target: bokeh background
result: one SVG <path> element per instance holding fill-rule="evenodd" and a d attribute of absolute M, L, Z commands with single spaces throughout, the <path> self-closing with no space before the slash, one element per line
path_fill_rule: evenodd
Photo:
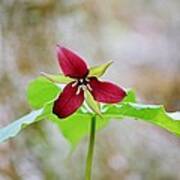
<path fill-rule="evenodd" d="M 136 90 L 139 102 L 143 102 L 155 104 L 164 104 L 168 111 L 180 110 L 180 0 L 174 0 L 50 0 L 0 0 L 0 127 L 4 126 L 31 110 L 26 101 L 26 90 L 28 82 L 39 75 L 41 71 L 52 73 L 58 73 L 59 69 L 56 58 L 55 49 L 56 44 L 60 43 L 75 50 L 85 57 L 90 65 L 100 64 L 112 59 L 115 63 L 104 77 L 127 88 L 131 87 Z M 95 150 L 95 159 L 93 169 L 93 180 L 180 180 L 180 174 L 180 140 L 166 131 L 145 122 L 130 120 L 119 122 L 113 120 L 108 127 L 98 132 Z M 87 143 L 86 137 L 72 155 L 67 157 L 70 149 L 68 144 L 61 135 L 53 124 L 47 121 L 43 121 L 28 128 L 14 139 L 0 145 L 0 180 L 83 180 L 85 159 Z"/>

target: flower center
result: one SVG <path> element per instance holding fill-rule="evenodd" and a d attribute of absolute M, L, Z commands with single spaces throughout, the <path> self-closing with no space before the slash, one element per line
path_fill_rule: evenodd
<path fill-rule="evenodd" d="M 77 80 L 78 82 L 77 86 L 78 84 L 78 86 L 85 85 L 85 86 L 89 83 L 89 79 L 87 78 L 82 78 Z"/>
<path fill-rule="evenodd" d="M 77 84 L 78 88 L 76 94 L 78 95 L 81 91 L 81 90 L 85 91 L 86 90 L 92 91 L 92 88 L 90 87 L 89 80 L 88 78 L 80 78 L 82 79 L 78 79 L 73 86 L 76 86 Z"/>

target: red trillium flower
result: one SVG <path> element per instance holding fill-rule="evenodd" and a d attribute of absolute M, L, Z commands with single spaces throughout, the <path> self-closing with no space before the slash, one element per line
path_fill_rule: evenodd
<path fill-rule="evenodd" d="M 53 113 L 57 115 L 60 118 L 64 118 L 74 113 L 83 103 L 85 98 L 84 93 L 84 91 L 88 90 L 93 97 L 95 101 L 103 103 L 117 103 L 121 101 L 126 95 L 126 92 L 121 88 L 114 84 L 109 82 L 105 82 L 98 80 L 96 76 L 91 75 L 90 70 L 87 66 L 84 59 L 74 52 L 64 47 L 62 47 L 58 45 L 57 48 L 57 54 L 60 67 L 65 76 L 72 78 L 72 82 L 66 85 L 62 92 L 54 103 L 53 109 Z"/>

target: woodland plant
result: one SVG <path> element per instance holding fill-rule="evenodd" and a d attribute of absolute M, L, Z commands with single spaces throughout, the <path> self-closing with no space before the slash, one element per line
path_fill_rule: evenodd
<path fill-rule="evenodd" d="M 128 117 L 132 119 L 144 121 L 151 123 L 179 136 L 180 134 L 180 112 L 167 113 L 162 105 L 146 105 L 137 103 L 135 93 L 131 90 L 127 90 L 114 84 L 113 83 L 99 80 L 104 74 L 112 62 L 107 63 L 89 68 L 88 67 L 84 59 L 74 52 L 64 47 L 57 45 L 57 56 L 59 64 L 63 74 L 54 75 L 46 73 L 41 73 L 41 76 L 31 82 L 30 83 L 27 90 L 27 100 L 34 110 L 28 114 L 10 124 L 6 127 L 0 129 L 0 144 L 10 138 L 14 137 L 24 128 L 36 122 L 47 119 L 58 126 L 61 133 L 71 145 L 72 149 L 76 147 L 83 137 L 89 134 L 89 145 L 88 149 L 84 176 L 85 180 L 90 180 L 92 167 L 95 136 L 96 131 L 101 129 L 108 125 L 111 119 L 121 120 Z M 64 88 L 61 88 L 63 83 Z"/>

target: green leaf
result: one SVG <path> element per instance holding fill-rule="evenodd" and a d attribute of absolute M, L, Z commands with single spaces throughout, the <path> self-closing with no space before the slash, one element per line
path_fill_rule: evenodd
<path fill-rule="evenodd" d="M 17 120 L 13 122 L 7 126 L 3 128 L 0 129 L 0 143 L 1 143 L 9 139 L 10 138 L 17 136 L 21 131 L 22 130 L 28 126 L 36 122 L 44 119 L 48 117 L 52 112 L 52 107 L 53 103 L 51 102 L 47 104 L 42 108 L 38 110 L 33 111 Z"/>
<path fill-rule="evenodd" d="M 49 118 L 59 127 L 60 131 L 62 134 L 71 145 L 73 150 L 77 145 L 85 136 L 89 134 L 90 127 L 90 123 L 92 116 L 91 114 L 85 114 L 75 113 L 75 114 L 69 117 L 64 120 L 62 120 L 58 118 L 54 115 L 50 115 Z M 104 127 L 108 124 L 109 120 L 108 118 L 103 118 L 103 119 L 97 116 L 97 122 L 96 120 L 97 125 L 96 126 L 96 130 L 98 130 Z"/>
<path fill-rule="evenodd" d="M 44 106 L 44 104 L 56 98 L 57 96 L 60 92 L 60 88 L 55 84 L 43 77 L 38 77 L 38 78 L 34 80 L 31 82 L 30 83 L 27 90 L 27 95 L 28 101 L 31 106 L 36 109 L 38 109 Z"/>
<path fill-rule="evenodd" d="M 126 91 L 127 95 L 123 100 L 121 103 L 128 102 L 136 102 L 136 96 L 134 91 L 130 89 Z"/>
<path fill-rule="evenodd" d="M 89 91 L 87 90 L 85 91 L 86 99 L 85 97 L 87 104 L 92 111 L 96 114 L 100 115 L 101 117 L 100 104 L 96 101 L 95 101 L 93 97 Z"/>
<path fill-rule="evenodd" d="M 38 120 L 40 120 L 40 115 L 42 114 L 43 110 L 44 109 L 39 109 L 41 110 L 37 110 L 30 113 L 24 116 L 18 120 L 17 120 L 14 122 L 8 125 L 7 127 L 3 128 L 0 129 L 0 143 L 3 143 L 1 142 L 5 141 L 10 138 L 14 137 L 24 128 Z M 39 115 L 39 119 L 38 117 Z"/>
<path fill-rule="evenodd" d="M 43 113 L 41 116 L 43 115 L 43 118 L 46 118 L 50 120 L 57 125 L 61 133 L 70 144 L 71 144 L 73 150 L 76 146 L 81 140 L 83 138 L 87 135 L 89 134 L 89 127 L 92 116 L 94 116 L 93 114 L 87 113 L 83 113 L 82 111 L 78 111 L 74 114 L 64 119 L 62 119 L 58 118 L 55 114 L 52 113 L 53 103 L 53 101 L 45 105 Z M 97 124 L 96 129 L 98 130 L 104 127 L 108 124 L 109 120 L 109 119 L 105 117 L 104 119 L 97 117 Z"/>
<path fill-rule="evenodd" d="M 60 131 L 62 134 L 68 141 L 72 146 L 73 150 L 81 140 L 83 138 L 89 134 L 90 122 L 93 115 L 89 113 L 82 113 L 85 111 L 81 110 L 83 111 L 79 111 L 73 115 L 65 119 L 60 119 L 56 116 L 52 114 L 47 117 L 50 119 L 59 127 Z M 117 116 L 114 114 L 110 114 L 106 112 L 101 115 L 104 118 L 97 116 L 97 123 L 96 130 L 99 130 L 107 126 L 109 122 L 112 117 Z M 124 98 L 123 102 L 134 102 L 135 100 L 135 93 L 131 90 L 129 90 L 128 89 L 126 98 Z M 122 117 L 122 116 L 118 114 L 117 117 Z"/>
<path fill-rule="evenodd" d="M 61 74 L 56 75 L 52 74 L 50 74 L 42 72 L 41 74 L 46 78 L 51 81 L 55 83 L 64 84 L 65 84 L 69 83 L 73 81 L 74 80 L 70 78 Z"/>
<path fill-rule="evenodd" d="M 111 60 L 110 62 L 97 66 L 90 68 L 90 71 L 88 76 L 91 77 L 89 76 L 101 77 L 103 74 L 104 76 L 104 74 L 108 68 L 113 62 Z"/>
<path fill-rule="evenodd" d="M 105 114 L 110 117 L 110 116 L 113 118 L 121 119 L 125 117 L 133 118 L 137 120 L 141 120 L 146 121 L 163 128 L 169 131 L 178 135 L 180 135 L 180 118 L 179 114 L 177 119 L 173 118 L 173 114 L 169 113 L 168 114 L 162 106 L 152 105 L 145 105 L 133 103 L 125 103 L 127 102 L 118 105 L 110 106 L 109 107 Z"/>

